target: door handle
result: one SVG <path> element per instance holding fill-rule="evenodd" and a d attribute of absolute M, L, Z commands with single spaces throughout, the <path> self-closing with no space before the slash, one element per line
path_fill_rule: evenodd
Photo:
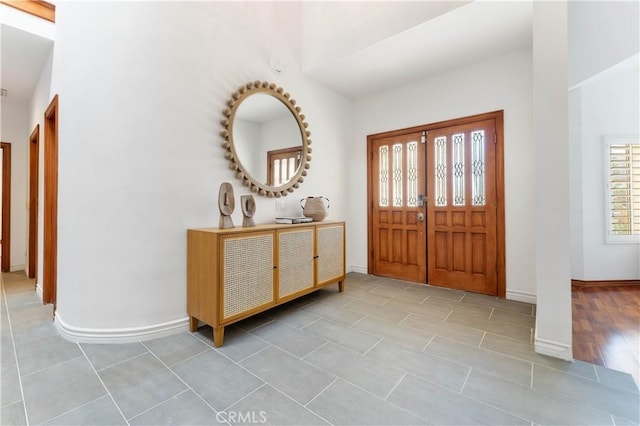
<path fill-rule="evenodd" d="M 420 213 L 417 213 L 417 220 L 420 221 L 424 221 L 424 215 L 421 211 Z"/>

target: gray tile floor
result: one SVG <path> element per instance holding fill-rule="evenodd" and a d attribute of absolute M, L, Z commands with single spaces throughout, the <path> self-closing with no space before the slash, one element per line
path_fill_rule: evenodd
<path fill-rule="evenodd" d="M 535 309 L 532 305 L 359 274 L 348 274 L 345 293 L 338 293 L 335 285 L 227 328 L 224 347 L 212 348 L 211 329 L 205 325 L 195 333 L 184 332 L 155 340 L 123 344 L 73 344 L 59 337 L 51 321 L 51 307 L 42 305 L 30 282 L 21 273 L 3 274 L 2 311 L 1 425 L 36 424 L 78 425 L 101 424 L 280 424 L 389 425 L 414 424 L 468 425 L 485 424 L 626 425 L 640 423 L 638 388 L 630 375 L 578 361 L 571 363 L 535 354 L 532 343 Z"/>

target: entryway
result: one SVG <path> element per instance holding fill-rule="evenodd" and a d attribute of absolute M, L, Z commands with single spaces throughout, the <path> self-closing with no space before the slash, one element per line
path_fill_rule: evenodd
<path fill-rule="evenodd" d="M 369 271 L 372 274 L 491 295 L 505 296 L 503 133 L 503 110 L 368 136 Z"/>

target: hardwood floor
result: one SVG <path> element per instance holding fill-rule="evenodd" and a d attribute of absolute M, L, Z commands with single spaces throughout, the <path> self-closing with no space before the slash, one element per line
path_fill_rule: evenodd
<path fill-rule="evenodd" d="M 573 286 L 572 291 L 573 319 L 573 352 L 574 358 L 631 374 L 638 384 L 640 380 L 640 286 L 602 287 L 595 287 L 587 288 Z"/>

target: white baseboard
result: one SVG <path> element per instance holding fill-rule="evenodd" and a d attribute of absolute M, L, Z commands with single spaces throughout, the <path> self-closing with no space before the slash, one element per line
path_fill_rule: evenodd
<path fill-rule="evenodd" d="M 532 293 L 516 291 L 512 290 L 506 290 L 506 299 L 511 300 L 523 302 L 533 304 L 537 304 L 537 295 Z"/>
<path fill-rule="evenodd" d="M 539 338 L 536 334 L 535 339 L 535 352 L 541 354 L 561 359 L 568 361 L 573 361 L 572 349 L 572 345 L 564 343 L 554 341 L 547 339 Z"/>
<path fill-rule="evenodd" d="M 58 312 L 56 310 L 54 322 L 57 329 L 63 338 L 76 343 L 125 343 L 149 340 L 189 330 L 189 321 L 188 317 L 181 319 L 155 325 L 140 327 L 133 327 L 113 329 L 100 329 L 80 328 L 71 326 L 63 321 Z"/>
<path fill-rule="evenodd" d="M 12 272 L 22 271 L 26 271 L 25 264 L 20 264 L 22 265 L 10 265 L 9 271 Z"/>
<path fill-rule="evenodd" d="M 368 274 L 368 271 L 366 267 L 356 266 L 352 266 L 354 265 L 347 267 L 347 272 L 353 272 L 363 274 Z"/>

